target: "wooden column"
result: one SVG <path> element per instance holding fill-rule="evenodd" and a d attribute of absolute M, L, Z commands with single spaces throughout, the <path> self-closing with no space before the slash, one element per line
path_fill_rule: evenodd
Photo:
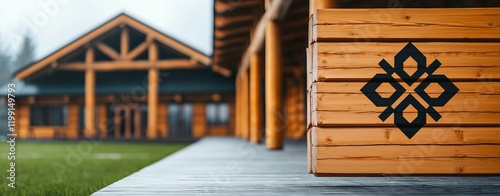
<path fill-rule="evenodd" d="M 339 7 L 340 3 L 340 0 L 310 0 L 309 11 L 309 15 L 312 15 L 316 9 L 320 9 L 331 8 Z"/>
<path fill-rule="evenodd" d="M 98 125 L 100 130 L 99 134 L 99 138 L 107 138 L 107 129 L 108 125 L 107 112 L 107 108 L 105 104 L 99 104 L 98 106 L 99 116 L 98 114 L 99 120 Z"/>
<path fill-rule="evenodd" d="M 250 74 L 250 141 L 253 143 L 261 143 L 261 130 L 263 129 L 262 124 L 262 112 L 261 107 L 263 103 L 261 96 L 261 87 L 260 83 L 261 75 L 262 71 L 261 70 L 260 57 L 258 53 L 252 53 L 251 57 Z"/>
<path fill-rule="evenodd" d="M 149 69 L 148 80 L 148 87 L 149 85 L 148 92 L 148 124 L 147 137 L 150 139 L 156 139 L 158 130 L 157 127 L 158 120 L 157 118 L 158 110 L 157 112 L 158 106 L 158 85 L 159 71 L 154 65 Z M 158 49 L 156 44 L 152 43 L 149 47 L 149 60 L 152 64 L 158 60 Z"/>
<path fill-rule="evenodd" d="M 241 82 L 239 81 L 241 81 L 240 77 L 238 77 L 236 78 L 235 91 L 235 106 L 236 110 L 235 115 L 235 128 L 234 132 L 236 137 L 241 137 L 241 95 L 240 97 L 241 89 L 241 85 L 240 87 Z"/>
<path fill-rule="evenodd" d="M 250 136 L 249 123 L 249 75 L 248 70 L 241 70 L 243 71 L 242 78 L 241 77 L 242 82 L 241 86 L 242 90 L 241 97 L 242 95 L 241 101 L 242 99 L 242 115 L 241 113 L 242 132 L 241 137 L 242 135 L 242 139 L 249 139 Z"/>
<path fill-rule="evenodd" d="M 207 131 L 206 122 L 206 107 L 205 103 L 201 102 L 196 102 L 198 103 L 193 103 L 193 110 L 192 129 L 193 131 L 192 136 L 195 138 L 200 138 L 206 135 L 206 129 Z"/>
<path fill-rule="evenodd" d="M 84 131 L 85 136 L 89 138 L 94 136 L 95 134 L 96 123 L 95 122 L 95 109 L 96 105 L 95 100 L 95 71 L 90 68 L 90 64 L 94 63 L 94 51 L 92 48 L 88 48 L 86 52 L 85 62 L 87 66 L 85 76 L 85 129 L 85 133 Z"/>
<path fill-rule="evenodd" d="M 131 123 L 132 118 L 131 113 L 131 109 L 130 105 L 126 105 L 125 108 L 125 125 L 124 124 L 125 130 L 125 138 L 130 139 L 132 135 L 131 134 L 131 128 L 132 130 Z"/>
<path fill-rule="evenodd" d="M 281 97 L 282 88 L 281 90 L 282 80 L 282 59 L 281 52 L 282 54 L 280 31 L 279 26 L 276 21 L 270 20 L 267 24 L 266 29 L 265 50 L 266 54 L 265 77 L 265 99 L 266 103 L 265 107 L 266 121 L 266 145 L 268 149 L 281 149 L 283 142 L 283 116 L 281 102 L 282 95 Z"/>
<path fill-rule="evenodd" d="M 121 40 L 120 55 L 121 59 L 125 59 L 126 55 L 127 56 L 129 49 L 129 34 L 128 29 L 123 26 L 122 27 L 121 36 Z"/>

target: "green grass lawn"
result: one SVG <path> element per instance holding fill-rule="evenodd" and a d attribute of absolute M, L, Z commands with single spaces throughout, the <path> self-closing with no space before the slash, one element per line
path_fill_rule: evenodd
<path fill-rule="evenodd" d="M 7 179 L 10 161 L 7 159 L 8 147 L 6 142 L 2 141 L 0 145 L 0 180 L 1 184 L 0 195 L 88 195 L 158 160 L 186 146 L 187 144 L 136 143 L 90 141 L 46 142 L 17 141 L 16 145 L 16 180 L 15 189 L 8 187 L 9 180 Z"/>

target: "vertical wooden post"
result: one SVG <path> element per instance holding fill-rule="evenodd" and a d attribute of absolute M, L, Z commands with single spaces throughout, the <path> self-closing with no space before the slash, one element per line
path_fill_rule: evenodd
<path fill-rule="evenodd" d="M 92 48 L 88 48 L 86 52 L 85 61 L 87 66 L 85 76 L 85 132 L 85 136 L 89 138 L 95 136 L 95 106 L 96 108 L 95 99 L 95 72 L 90 66 L 94 61 L 94 51 Z"/>
<path fill-rule="evenodd" d="M 310 0 L 309 11 L 309 15 L 312 15 L 316 9 L 332 8 L 339 7 L 340 3 L 340 0 Z"/>
<path fill-rule="evenodd" d="M 157 113 L 158 105 L 158 85 L 159 71 L 156 66 L 152 66 L 149 68 L 148 83 L 149 86 L 148 91 L 148 126 L 147 137 L 150 139 L 156 139 L 158 130 L 157 127 L 158 120 L 157 117 L 158 111 Z M 158 51 L 157 46 L 154 42 L 149 47 L 149 62 L 154 64 L 158 59 Z"/>
<path fill-rule="evenodd" d="M 195 102 L 197 103 L 193 103 L 193 112 L 192 129 L 193 131 L 192 136 L 195 138 L 200 138 L 206 135 L 206 129 L 207 131 L 206 122 L 206 107 L 205 103 L 201 102 Z"/>
<path fill-rule="evenodd" d="M 130 105 L 126 105 L 125 108 L 125 125 L 124 124 L 125 130 L 125 138 L 130 139 L 131 137 L 131 131 L 132 127 L 131 126 L 131 122 L 132 118 L 131 113 L 132 107 L 131 109 Z"/>
<path fill-rule="evenodd" d="M 281 102 L 282 68 L 282 61 L 281 52 L 282 54 L 280 31 L 279 26 L 276 21 L 270 20 L 267 24 L 266 30 L 265 49 L 266 53 L 265 78 L 265 98 L 266 104 L 265 108 L 266 120 L 266 145 L 268 149 L 281 149 L 283 144 L 283 118 Z M 266 0 L 268 6 L 271 0 Z"/>
<path fill-rule="evenodd" d="M 260 86 L 261 70 L 260 57 L 258 53 L 251 53 L 250 80 L 250 135 L 250 139 L 252 143 L 260 143 L 261 141 L 262 119 L 262 112 L 261 108 L 262 104 L 261 93 L 261 84 Z"/>
<path fill-rule="evenodd" d="M 249 75 L 248 70 L 241 70 L 243 71 L 242 78 L 242 86 L 241 84 L 242 90 L 242 131 L 242 139 L 249 139 L 250 134 L 249 125 Z"/>
<path fill-rule="evenodd" d="M 99 121 L 98 125 L 100 130 L 99 137 L 100 138 L 107 138 L 107 127 L 108 123 L 107 114 L 107 109 L 105 104 L 99 104 L 98 109 L 99 117 Z"/>
<path fill-rule="evenodd" d="M 122 137 L 121 132 L 121 124 L 122 126 L 121 118 L 123 118 L 123 116 L 121 116 L 121 112 L 122 108 L 121 106 L 117 106 L 116 108 L 115 106 L 115 117 L 114 121 L 115 125 L 115 138 L 119 138 Z"/>
<path fill-rule="evenodd" d="M 236 93 L 235 98 L 235 106 L 236 110 L 235 115 L 235 128 L 234 132 L 236 137 L 241 137 L 241 95 L 240 97 L 241 92 L 241 88 L 240 83 L 241 85 L 241 81 L 240 77 L 237 77 L 236 80 L 235 84 L 236 90 L 235 88 Z M 238 73 L 237 76 L 239 75 Z"/>
<path fill-rule="evenodd" d="M 121 36 L 121 40 L 120 55 L 121 59 L 125 59 L 126 55 L 128 54 L 129 48 L 129 34 L 128 29 L 123 26 L 122 27 Z"/>

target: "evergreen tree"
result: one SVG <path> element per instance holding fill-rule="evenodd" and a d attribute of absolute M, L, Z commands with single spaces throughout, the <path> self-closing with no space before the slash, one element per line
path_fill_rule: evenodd
<path fill-rule="evenodd" d="M 12 64 L 11 73 L 23 68 L 28 65 L 34 61 L 35 56 L 34 51 L 35 53 L 35 47 L 32 38 L 28 35 L 23 36 L 23 41 L 13 63 Z"/>
<path fill-rule="evenodd" d="M 6 53 L 7 49 L 1 45 L 2 42 L 0 42 L 0 87 L 1 86 L 11 79 L 11 65 L 10 67 L 11 61 L 10 56 Z"/>

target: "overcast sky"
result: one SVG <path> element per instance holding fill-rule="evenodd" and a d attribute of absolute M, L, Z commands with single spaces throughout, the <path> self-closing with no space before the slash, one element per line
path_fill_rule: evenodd
<path fill-rule="evenodd" d="M 212 52 L 213 16 L 213 0 L 207 0 L 0 0 L 0 46 L 13 53 L 17 50 L 23 34 L 30 31 L 36 45 L 36 58 L 40 59 L 57 50 L 93 29 L 121 13 L 125 13 L 156 29 L 181 41 L 190 46 L 210 56 Z"/>

